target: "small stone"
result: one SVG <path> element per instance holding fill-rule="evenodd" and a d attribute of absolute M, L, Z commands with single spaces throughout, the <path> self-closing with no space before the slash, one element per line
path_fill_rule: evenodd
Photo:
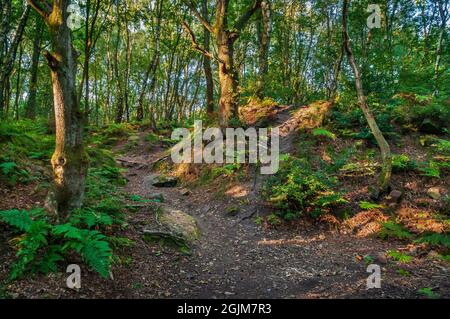
<path fill-rule="evenodd" d="M 182 189 L 180 193 L 181 193 L 182 196 L 186 196 L 190 195 L 190 190 L 185 188 L 183 189 Z"/>
<path fill-rule="evenodd" d="M 148 187 L 152 186 L 160 188 L 170 188 L 175 187 L 178 183 L 178 178 L 170 176 L 154 174 L 152 174 L 144 178 L 144 184 L 147 188 Z"/>
<path fill-rule="evenodd" d="M 440 189 L 437 187 L 432 187 L 428 189 L 427 194 L 430 197 L 435 200 L 439 200 L 441 197 Z"/>
<path fill-rule="evenodd" d="M 403 193 L 401 191 L 397 190 L 393 190 L 389 195 L 389 201 L 393 203 L 400 203 L 401 199 L 403 195 Z"/>
<path fill-rule="evenodd" d="M 155 200 L 160 202 L 164 202 L 164 197 L 162 193 L 152 193 L 154 194 L 150 194 L 148 197 L 149 200 Z"/>
<path fill-rule="evenodd" d="M 381 264 L 386 264 L 387 262 L 387 258 L 385 253 L 379 253 L 378 255 L 377 253 L 376 260 L 375 258 L 376 262 L 377 262 Z"/>

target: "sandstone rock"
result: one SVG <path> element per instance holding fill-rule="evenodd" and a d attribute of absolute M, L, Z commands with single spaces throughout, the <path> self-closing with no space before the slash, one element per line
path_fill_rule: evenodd
<path fill-rule="evenodd" d="M 169 210 L 163 212 L 159 218 L 159 221 L 163 227 L 169 229 L 172 233 L 177 235 L 183 238 L 189 242 L 192 242 L 199 239 L 201 233 L 197 223 L 195 219 L 191 216 L 179 210 Z"/>
<path fill-rule="evenodd" d="M 437 187 L 430 187 L 427 192 L 428 196 L 435 200 L 439 200 L 441 197 L 440 189 Z"/>
<path fill-rule="evenodd" d="M 175 187 L 178 183 L 178 178 L 170 176 L 156 174 L 152 174 L 144 178 L 144 184 L 147 188 L 152 186 L 160 188 L 170 188 Z"/>

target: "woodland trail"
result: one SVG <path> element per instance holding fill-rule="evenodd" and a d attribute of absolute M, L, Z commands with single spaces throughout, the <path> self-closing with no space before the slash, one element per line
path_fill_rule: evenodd
<path fill-rule="evenodd" d="M 152 172 L 150 168 L 134 165 L 128 169 L 126 192 L 146 198 L 153 193 L 162 193 L 165 199 L 161 207 L 181 210 L 195 218 L 201 230 L 201 237 L 192 248 L 192 254 L 188 256 L 143 241 L 141 234 L 151 211 L 142 209 L 130 217 L 130 235 L 138 244 L 131 250 L 132 266 L 123 273 L 117 273 L 115 287 L 119 287 L 125 297 L 215 298 L 381 298 L 418 297 L 417 290 L 423 287 L 438 287 L 442 296 L 448 296 L 448 270 L 422 260 L 407 265 L 410 276 L 403 276 L 398 273 L 398 268 L 382 257 L 387 250 L 400 248 L 402 244 L 382 241 L 374 238 L 359 238 L 341 233 L 326 226 L 304 220 L 288 227 L 271 228 L 257 225 L 250 216 L 264 214 L 267 209 L 252 190 L 253 182 L 229 184 L 223 191 L 223 196 L 217 196 L 217 189 L 202 187 L 191 189 L 189 196 L 183 196 L 181 188 L 160 188 L 148 187 L 144 181 Z M 356 256 L 374 255 L 375 262 L 382 266 L 382 289 L 366 290 L 367 265 Z M 161 152 L 149 157 L 142 152 L 138 154 L 128 154 L 125 159 L 130 162 L 149 163 L 160 157 Z M 281 113 L 276 122 L 282 129 L 293 119 L 288 110 Z M 280 144 L 282 149 L 292 148 L 292 134 L 285 134 Z M 226 212 L 229 207 L 237 207 L 237 215 L 231 216 Z M 144 150 L 145 144 L 138 148 Z"/>

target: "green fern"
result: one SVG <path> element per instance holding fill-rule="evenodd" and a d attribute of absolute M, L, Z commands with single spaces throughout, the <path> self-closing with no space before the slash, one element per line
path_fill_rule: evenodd
<path fill-rule="evenodd" d="M 323 128 L 317 128 L 312 131 L 313 136 L 318 137 L 326 137 L 331 139 L 334 140 L 336 139 L 336 135 L 333 133 Z"/>
<path fill-rule="evenodd" d="M 24 210 L 18 210 L 14 209 L 12 210 L 0 211 L 0 220 L 5 223 L 17 228 L 22 231 L 27 232 L 30 228 L 33 223 L 33 222 L 30 216 L 30 213 Z"/>
<path fill-rule="evenodd" d="M 11 270 L 10 277 L 13 280 L 21 276 L 31 267 L 36 263 L 36 258 L 40 250 L 45 248 L 48 244 L 47 237 L 49 226 L 45 221 L 41 220 L 32 223 L 29 227 L 27 231 L 26 235 L 19 243 L 19 250 L 17 254 L 18 260 L 13 266 Z"/>
<path fill-rule="evenodd" d="M 11 174 L 9 173 L 14 172 L 17 168 L 17 164 L 14 162 L 5 162 L 0 164 L 0 168 L 3 174 L 6 175 Z"/>
<path fill-rule="evenodd" d="M 408 239 L 412 238 L 413 235 L 409 232 L 402 226 L 391 221 L 382 224 L 382 228 L 378 235 L 379 235 L 379 237 L 383 239 L 390 238 L 404 239 Z"/>
<path fill-rule="evenodd" d="M 366 210 L 371 210 L 383 208 L 383 206 L 381 205 L 376 204 L 365 201 L 361 201 L 359 204 L 360 208 Z"/>
<path fill-rule="evenodd" d="M 112 259 L 112 252 L 108 242 L 106 241 L 106 237 L 97 231 L 93 231 L 84 229 L 79 229 L 69 224 L 55 226 L 52 233 L 56 235 L 61 235 L 65 238 L 70 240 L 64 246 L 64 250 L 72 249 L 78 252 L 86 263 L 94 270 L 100 274 L 104 278 L 108 277 Z"/>
<path fill-rule="evenodd" d="M 416 242 L 421 243 L 426 243 L 433 246 L 442 246 L 448 249 L 450 249 L 450 236 L 449 234 L 431 233 L 429 234 L 423 235 L 423 236 L 416 240 Z"/>
<path fill-rule="evenodd" d="M 413 257 L 410 256 L 400 252 L 394 250 L 390 250 L 387 254 L 396 261 L 400 263 L 407 263 L 411 261 L 412 261 Z"/>

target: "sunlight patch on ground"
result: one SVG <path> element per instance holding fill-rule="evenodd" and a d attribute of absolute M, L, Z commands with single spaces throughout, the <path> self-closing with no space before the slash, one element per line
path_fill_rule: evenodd
<path fill-rule="evenodd" d="M 299 237 L 298 236 L 293 238 L 288 239 L 288 238 L 274 240 L 270 240 L 264 239 L 260 241 L 257 242 L 258 245 L 273 246 L 295 245 L 302 245 L 314 242 L 321 241 L 325 240 L 326 237 L 323 235 L 318 236 L 312 237 L 307 239 Z"/>
<path fill-rule="evenodd" d="M 249 193 L 248 189 L 247 189 L 240 185 L 236 185 L 228 189 L 225 193 L 227 195 L 235 198 L 239 198 L 247 196 Z"/>

